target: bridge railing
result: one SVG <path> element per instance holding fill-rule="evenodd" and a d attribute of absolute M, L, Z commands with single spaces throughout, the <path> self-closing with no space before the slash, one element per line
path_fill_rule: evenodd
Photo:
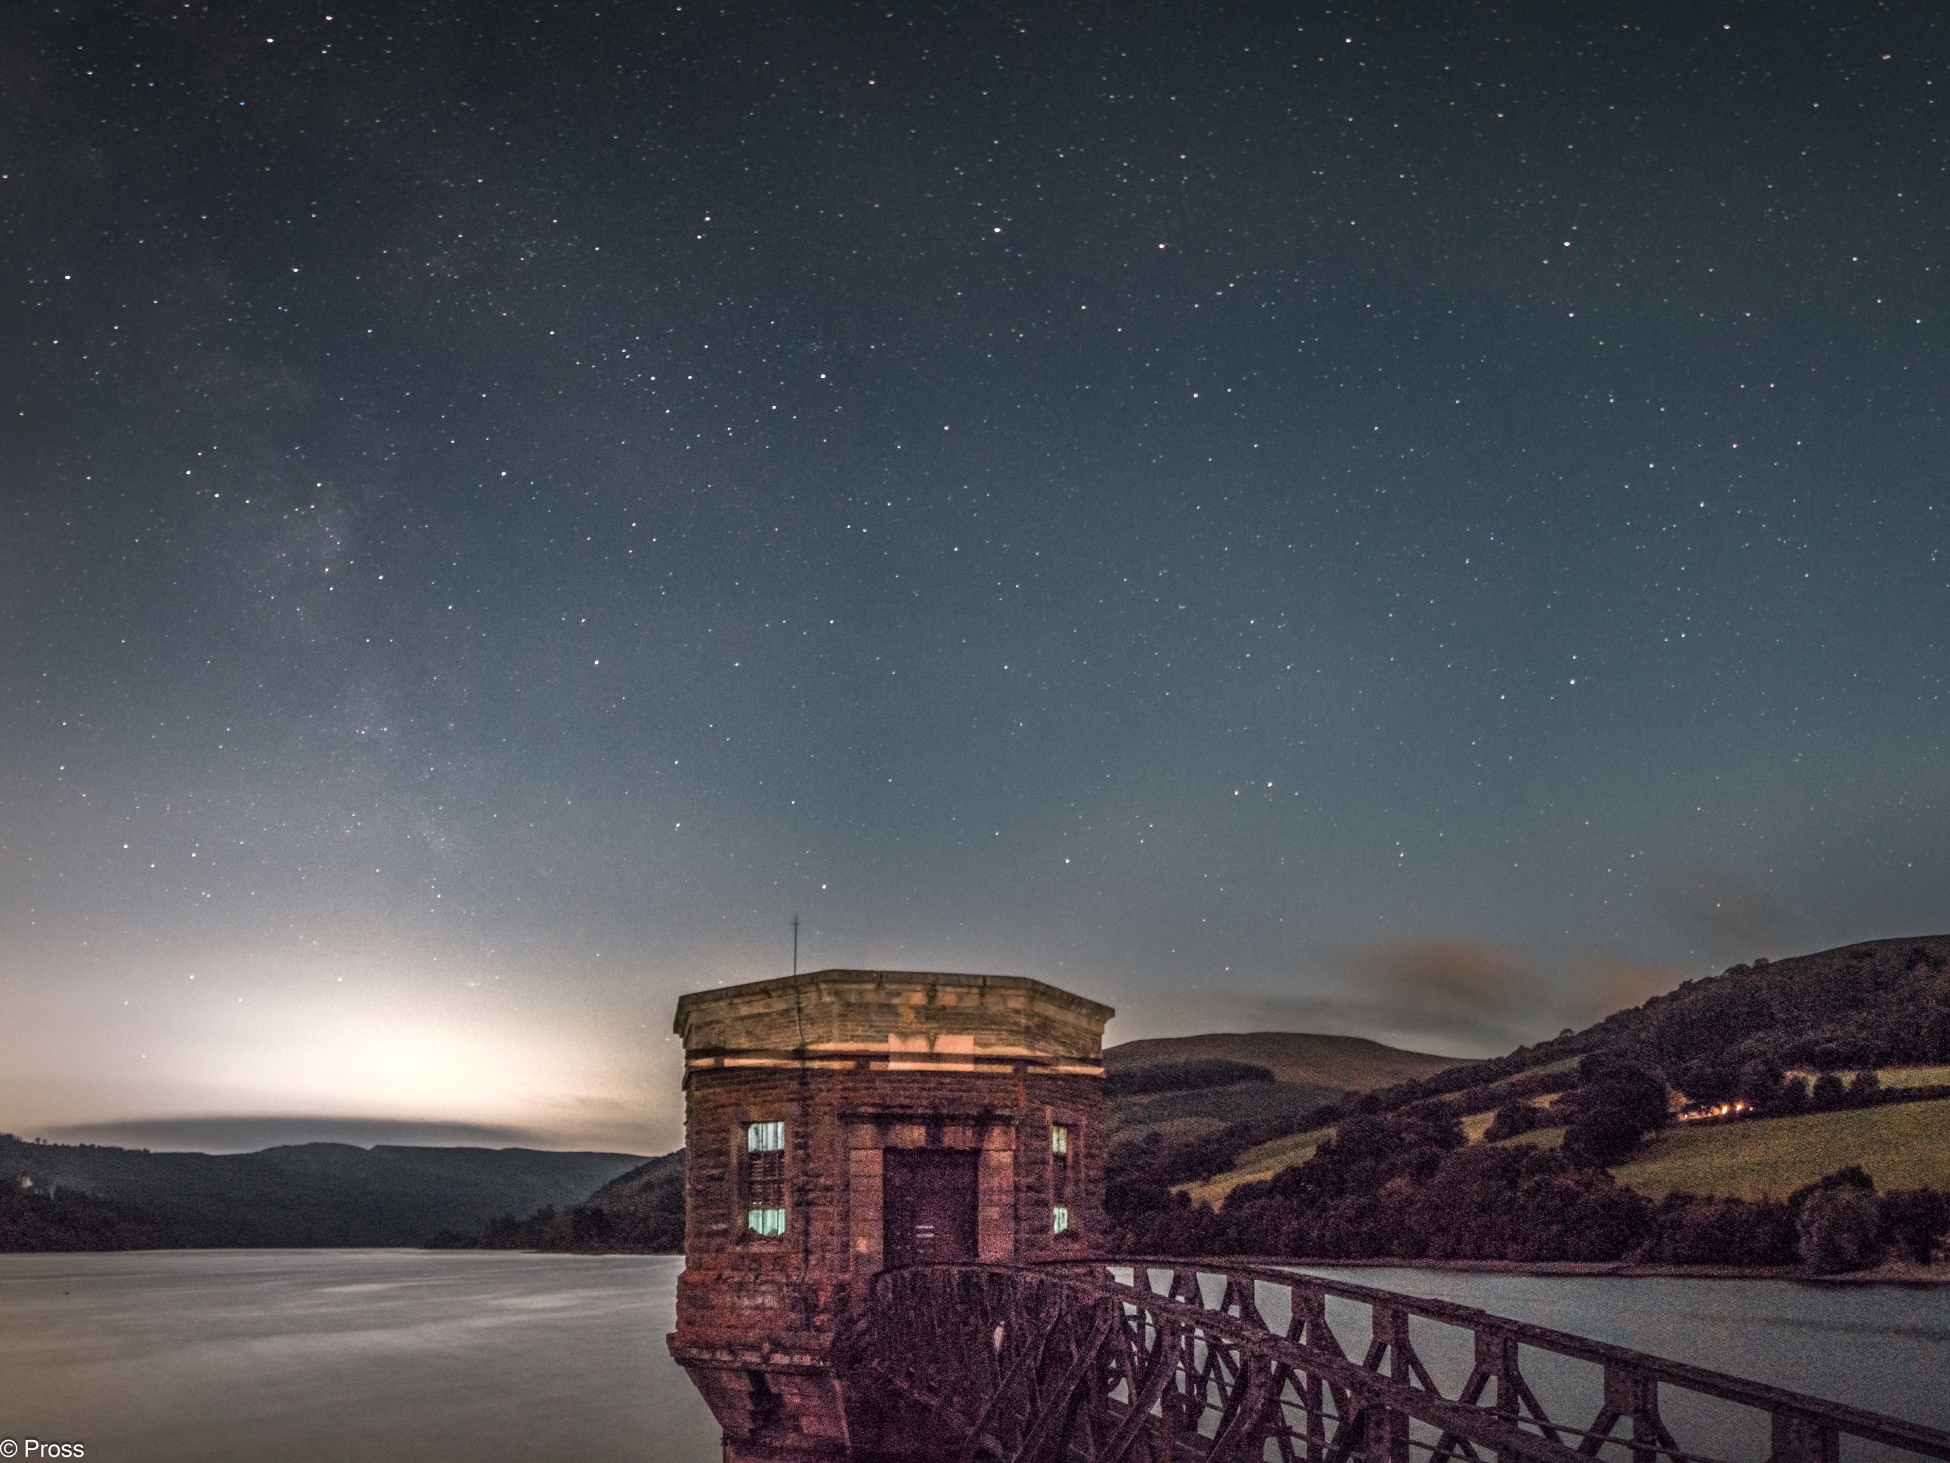
<path fill-rule="evenodd" d="M 1738 1457 L 1771 1463 L 1839 1463 L 1844 1437 L 1906 1455 L 1950 1460 L 1950 1433 L 1453 1304 L 1271 1267 L 1135 1257 L 1018 1268 L 992 1265 L 919 1266 L 883 1273 L 852 1345 L 854 1365 L 925 1411 L 941 1458 L 1092 1463 L 1267 1463 L 1488 1463 L 1663 1463 Z M 1708 1399 L 1723 1415 L 1704 1421 L 1696 1400 Z"/>

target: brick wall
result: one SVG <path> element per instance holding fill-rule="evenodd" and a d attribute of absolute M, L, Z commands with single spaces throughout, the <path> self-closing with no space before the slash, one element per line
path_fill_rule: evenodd
<path fill-rule="evenodd" d="M 979 1152 L 979 1255 L 989 1261 L 1028 1262 L 1100 1250 L 1105 1240 L 1101 1080 L 1084 1076 L 1032 1073 L 860 1071 L 736 1067 L 693 1073 L 688 1084 L 686 1268 L 679 1289 L 679 1327 L 715 1344 L 799 1352 L 828 1341 L 855 1285 L 870 1280 L 881 1265 L 881 1155 L 886 1148 L 935 1147 Z M 740 1176 L 746 1123 L 780 1119 L 786 1123 L 787 1227 L 778 1237 L 758 1237 L 745 1230 Z M 1071 1234 L 1051 1234 L 1054 1172 L 1048 1132 L 1053 1121 L 1071 1128 Z"/>
<path fill-rule="evenodd" d="M 1104 1244 L 1102 1032 L 1111 1008 L 1024 978 L 902 972 L 826 971 L 684 996 L 675 1019 L 687 1053 L 686 1260 L 670 1346 L 722 1423 L 727 1461 L 856 1458 L 878 1423 L 860 1410 L 831 1363 L 832 1344 L 883 1263 L 883 1178 L 889 1149 L 948 1150 L 976 1154 L 977 1258 L 1022 1263 L 1100 1250 Z M 760 1236 L 748 1228 L 747 1124 L 784 1122 L 784 1233 Z M 1070 1129 L 1067 1192 L 1058 1193 L 1049 1132 L 1054 1122 Z M 1071 1209 L 1072 1231 L 1053 1235 L 1051 1206 L 1062 1201 Z"/>

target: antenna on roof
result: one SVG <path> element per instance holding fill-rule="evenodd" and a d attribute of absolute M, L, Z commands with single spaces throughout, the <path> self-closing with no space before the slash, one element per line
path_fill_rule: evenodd
<path fill-rule="evenodd" d="M 790 920 L 792 932 L 792 959 L 791 974 L 796 976 L 798 969 L 798 952 L 800 917 L 795 913 Z"/>

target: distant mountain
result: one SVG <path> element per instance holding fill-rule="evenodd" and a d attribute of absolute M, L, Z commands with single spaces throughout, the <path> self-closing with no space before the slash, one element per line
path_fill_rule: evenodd
<path fill-rule="evenodd" d="M 685 1241 L 685 1151 L 681 1149 L 648 1161 L 607 1182 L 582 1202 L 561 1210 L 550 1204 L 520 1219 L 510 1212 L 488 1222 L 477 1235 L 446 1230 L 429 1240 L 430 1247 L 444 1249 L 475 1248 L 587 1253 L 681 1253 Z"/>
<path fill-rule="evenodd" d="M 1189 1142 L 1238 1125 L 1267 1125 L 1284 1131 L 1325 1104 L 1339 1103 L 1352 1093 L 1429 1074 L 1455 1065 L 1452 1059 L 1398 1050 L 1366 1039 L 1298 1033 L 1259 1032 L 1213 1034 L 1132 1041 L 1105 1050 L 1109 1104 L 1108 1135 L 1113 1145 L 1138 1141 Z"/>
<path fill-rule="evenodd" d="M 1173 1062 L 1224 1060 L 1265 1067 L 1280 1083 L 1360 1092 L 1427 1075 L 1457 1065 L 1457 1059 L 1397 1049 L 1364 1038 L 1284 1032 L 1213 1033 L 1209 1034 L 1133 1041 L 1105 1049 L 1106 1074 L 1129 1068 Z"/>
<path fill-rule="evenodd" d="M 175 1247 L 310 1247 L 418 1245 L 442 1229 L 473 1231 L 501 1214 L 576 1203 L 596 1187 L 644 1163 L 641 1155 L 520 1149 L 432 1148 L 311 1143 L 242 1154 L 156 1153 L 111 1147 L 31 1143 L 0 1134 L 0 1179 L 17 1189 L 78 1193 L 138 1211 L 149 1243 Z"/>

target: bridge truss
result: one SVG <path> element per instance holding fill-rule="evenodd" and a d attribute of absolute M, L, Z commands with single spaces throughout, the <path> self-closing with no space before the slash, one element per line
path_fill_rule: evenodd
<path fill-rule="evenodd" d="M 847 1348 L 855 1383 L 883 1391 L 926 1430 L 914 1455 L 978 1463 L 1590 1463 L 1697 1463 L 1736 1458 L 1773 1463 L 1841 1463 L 1882 1457 L 1950 1458 L 1949 1433 L 1447 1303 L 1266 1267 L 1134 1258 L 1028 1267 L 970 1264 L 917 1266 L 883 1273 Z"/>

